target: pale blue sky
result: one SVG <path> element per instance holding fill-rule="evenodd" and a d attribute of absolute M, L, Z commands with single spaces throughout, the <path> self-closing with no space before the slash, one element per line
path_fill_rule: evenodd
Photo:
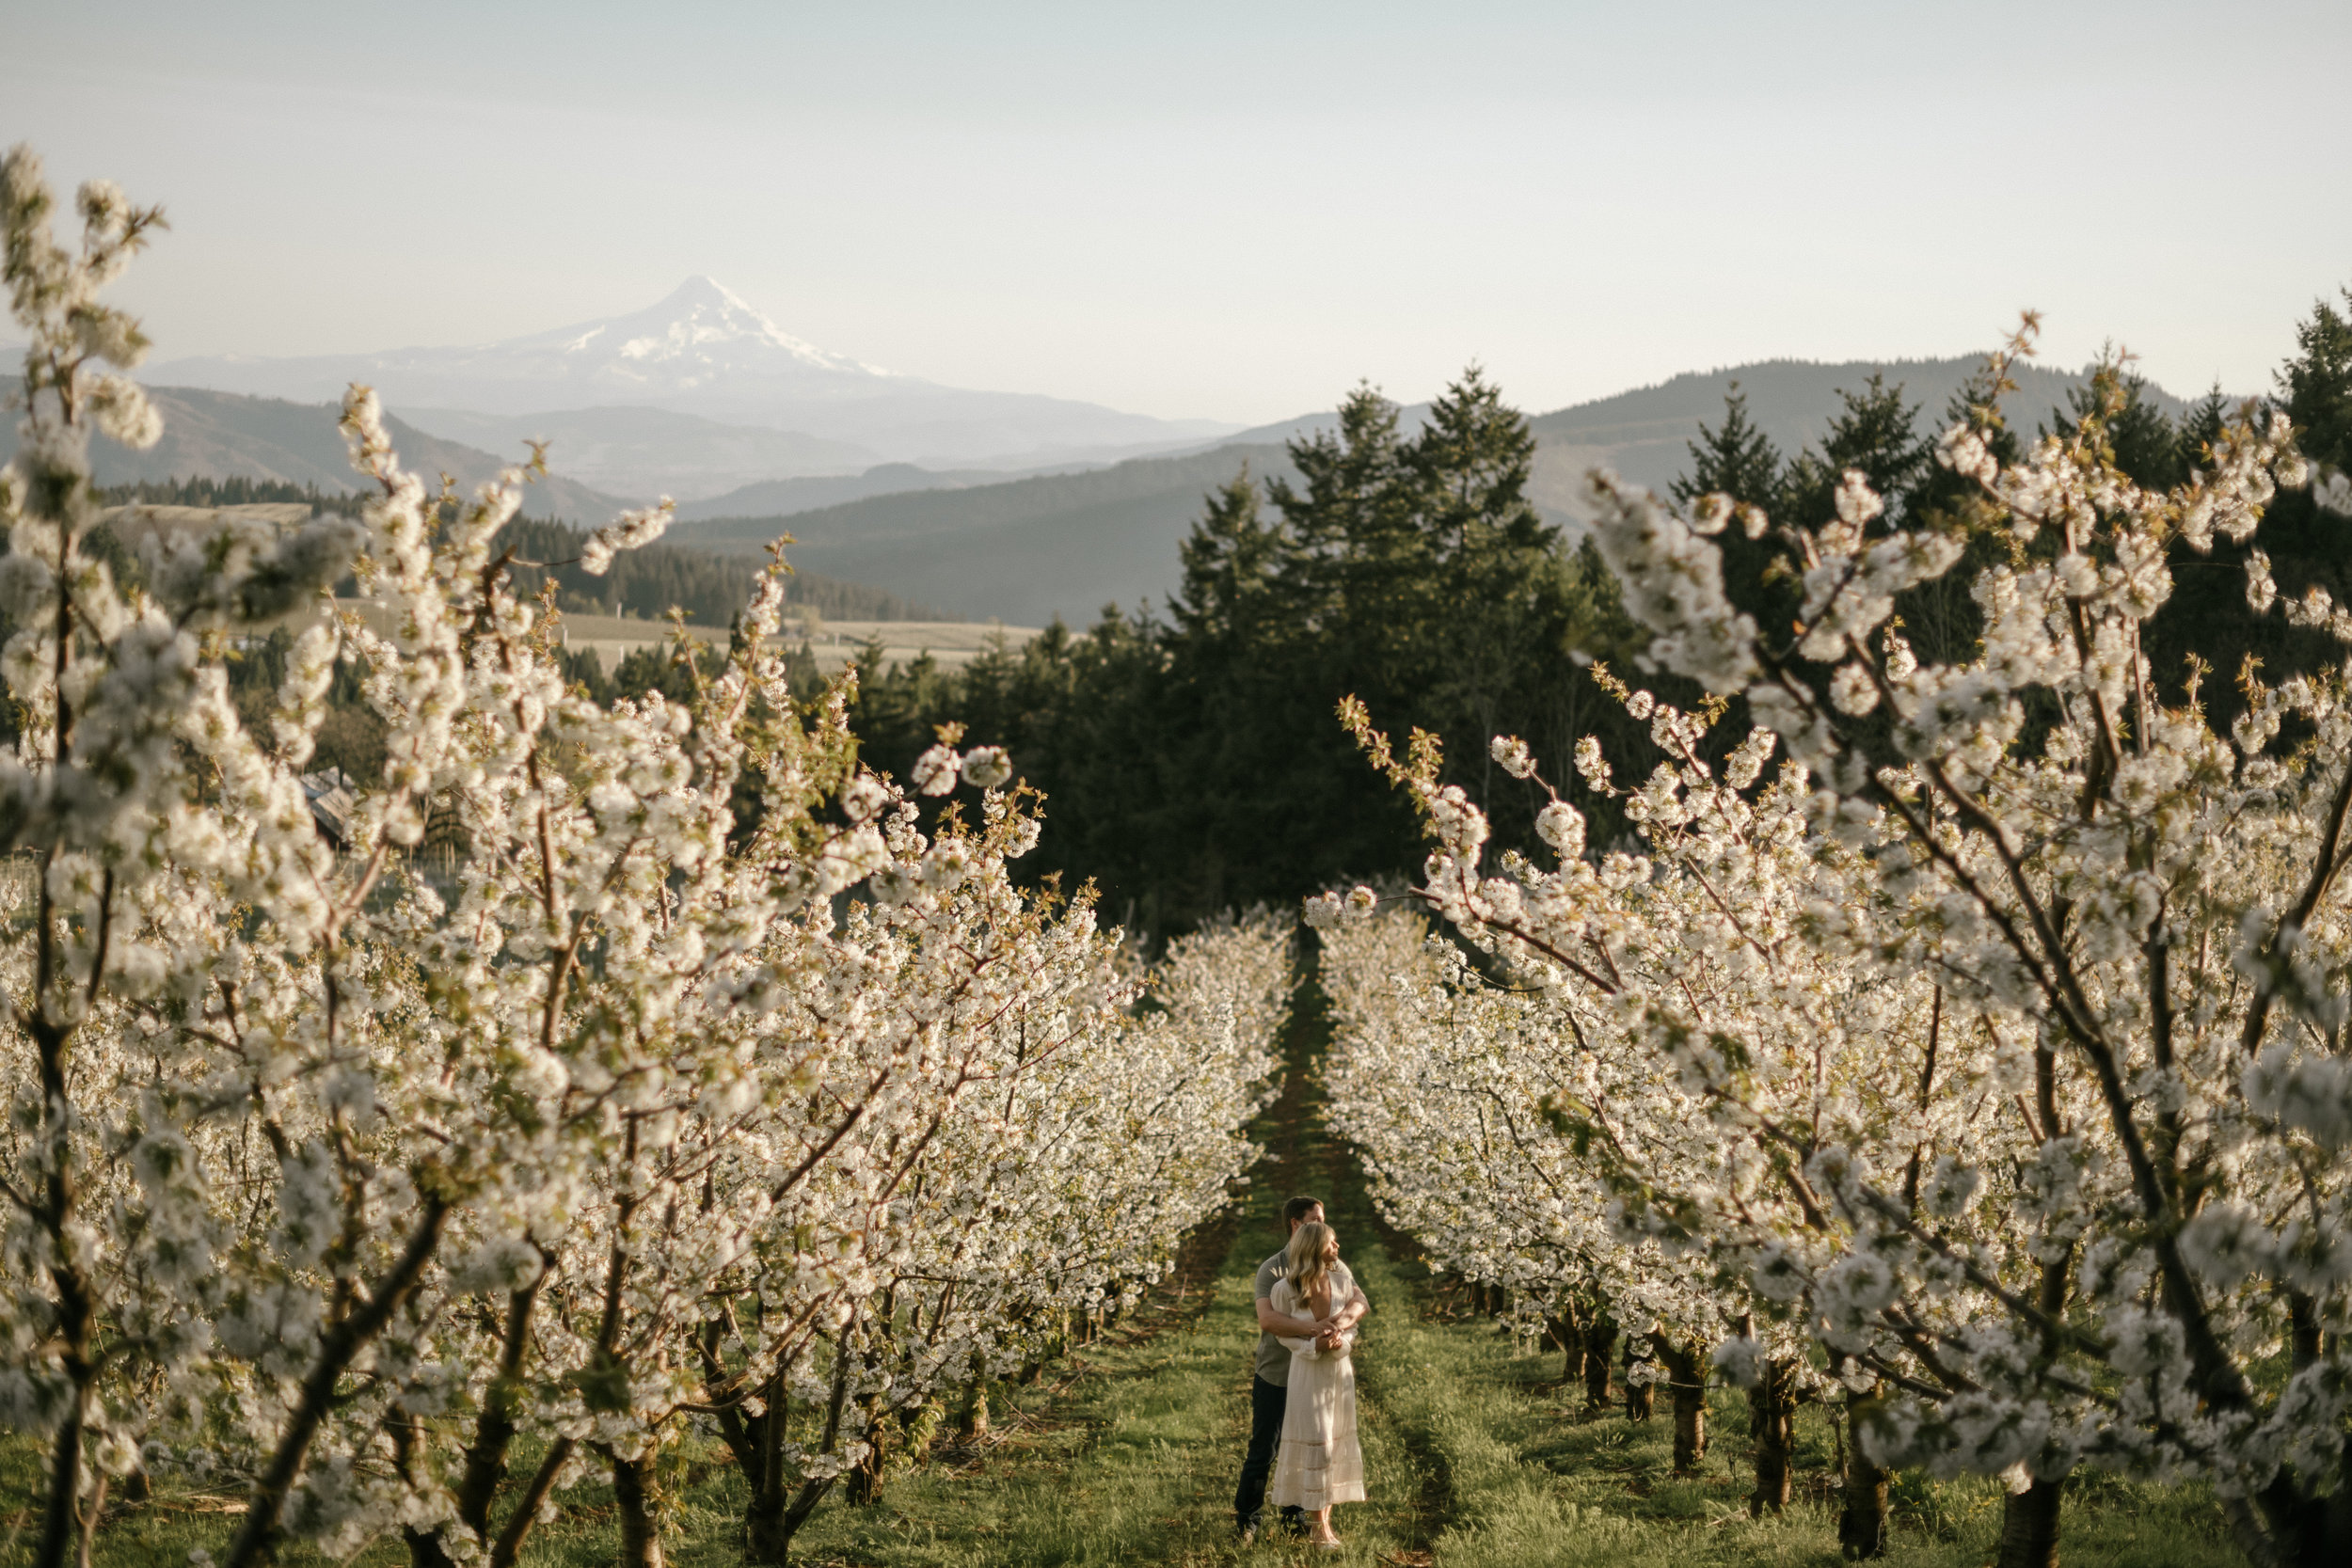
<path fill-rule="evenodd" d="M 968 387 L 1052 392 L 1160 415 L 1264 420 L 1327 404 L 1359 377 L 1417 399 L 1475 357 L 1522 406 L 1542 410 L 1687 370 L 1780 355 L 1822 358 L 1962 353 L 1987 343 L 2029 304 L 2046 312 L 2051 357 L 2073 364 L 2114 337 L 2175 390 L 2261 388 L 2314 297 L 2352 281 L 2352 5 L 1015 5 L 163 4 L 0 0 L 0 143 L 34 141 L 61 182 L 102 172 L 168 208 L 174 228 L 127 284 L 160 353 L 306 353 L 489 340 L 645 306 L 691 273 L 710 273 L 804 339 L 889 368 Z"/>

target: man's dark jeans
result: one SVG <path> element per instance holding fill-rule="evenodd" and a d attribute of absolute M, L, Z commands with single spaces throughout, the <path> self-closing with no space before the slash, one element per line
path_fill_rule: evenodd
<path fill-rule="evenodd" d="M 1238 1526 L 1245 1529 L 1255 1524 L 1263 1506 L 1276 1447 L 1280 1433 L 1286 1407 L 1286 1389 L 1253 1376 L 1251 1433 L 1234 1501 Z M 1304 1528 L 1302 1511 L 1295 1506 L 1281 1510 L 1284 1525 L 1295 1531 Z"/>

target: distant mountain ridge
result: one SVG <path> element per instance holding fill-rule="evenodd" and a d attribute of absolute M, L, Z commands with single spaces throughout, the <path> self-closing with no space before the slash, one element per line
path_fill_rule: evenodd
<path fill-rule="evenodd" d="M 1160 603 L 1181 579 L 1177 546 L 1201 514 L 1204 497 L 1248 464 L 1257 475 L 1293 474 L 1285 443 L 1337 429 L 1337 415 L 1327 411 L 1246 431 L 1232 440 L 1090 471 L 796 505 L 819 492 L 760 489 L 703 503 L 680 533 L 717 551 L 755 549 L 782 531 L 796 535 L 793 558 L 828 573 L 877 584 L 964 616 L 1042 625 L 1057 615 L 1081 624 L 1105 604 Z M 1545 516 L 1575 536 L 1588 514 L 1584 475 L 1597 466 L 1661 492 L 1685 471 L 1701 424 L 1718 424 L 1734 383 L 1748 399 L 1750 416 L 1788 455 L 1821 438 L 1842 407 L 1839 391 L 1862 391 L 1873 372 L 1902 388 L 1923 432 L 1939 428 L 1950 398 L 1983 363 L 1982 357 L 1820 363 L 1780 360 L 1693 373 L 1530 419 L 1537 445 L 1529 496 Z M 2030 437 L 2090 376 L 2026 364 L 2012 371 L 2020 388 L 2004 404 L 2010 424 Z M 724 501 L 771 495 L 781 509 L 760 515 L 722 515 Z M 1399 426 L 1408 435 L 1426 421 L 1427 404 L 1401 408 Z M 2186 406 L 2176 395 L 2151 386 L 2150 400 L 2175 417 Z"/>
<path fill-rule="evenodd" d="M 1082 624 L 1109 604 L 1159 603 L 1180 580 L 1177 546 L 1201 512 L 1203 498 L 1248 464 L 1259 476 L 1291 471 L 1284 441 L 1336 427 L 1336 416 L 1324 411 L 1158 455 L 1004 478 L 984 467 L 871 464 L 855 472 L 760 481 L 683 504 L 674 541 L 724 552 L 755 553 L 780 533 L 796 535 L 791 559 L 814 571 L 874 587 L 967 618 L 1041 626 L 1057 614 Z M 1931 360 L 1816 363 L 1780 359 L 1684 375 L 1530 419 L 1537 448 L 1530 496 L 1549 518 L 1574 532 L 1585 515 L 1584 472 L 1598 466 L 1661 491 L 1684 471 L 1701 423 L 1718 423 L 1734 382 L 1747 398 L 1750 417 L 1787 454 L 1820 438 L 1840 408 L 1838 390 L 1860 390 L 1874 371 L 1902 387 L 1925 431 L 1940 427 L 1950 397 L 1982 362 L 1977 356 Z M 183 476 L 279 478 L 338 491 L 354 487 L 332 407 L 167 387 L 155 393 L 167 419 L 165 443 L 145 454 L 97 442 L 95 452 L 103 483 Z M 539 421 L 549 430 L 576 418 L 549 454 L 559 477 L 533 489 L 530 509 L 590 525 L 608 520 L 624 499 L 580 480 L 575 458 L 592 457 L 596 420 L 612 411 L 586 408 Z M 410 467 L 476 483 L 523 454 L 519 439 L 498 444 L 504 457 L 395 421 L 395 438 Z M 2026 364 L 2012 372 L 2021 388 L 2006 406 L 2012 426 L 2030 437 L 2088 374 Z M 656 409 L 689 443 L 772 435 Z M 519 431 L 487 416 L 469 416 L 486 441 Z M 2185 408 L 2178 395 L 2152 387 L 2147 395 L 2169 414 Z M 0 458 L 14 451 L 13 426 L 0 420 Z M 1401 424 L 1416 429 L 1428 405 L 1403 409 Z"/>
<path fill-rule="evenodd" d="M 491 419 L 617 406 L 659 409 L 867 449 L 833 466 L 837 472 L 885 460 L 1030 466 L 1194 443 L 1232 430 L 1230 422 L 1157 420 L 1068 399 L 960 389 L 886 372 L 798 340 L 713 279 L 697 276 L 648 309 L 484 344 L 284 358 L 229 356 L 180 359 L 155 368 L 157 381 L 305 401 L 337 398 L 353 380 L 373 386 L 391 408 L 456 411 Z"/>

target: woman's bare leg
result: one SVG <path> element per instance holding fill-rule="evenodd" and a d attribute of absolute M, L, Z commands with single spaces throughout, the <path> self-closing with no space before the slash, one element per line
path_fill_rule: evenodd
<path fill-rule="evenodd" d="M 1327 1505 L 1323 1508 L 1313 1512 L 1309 1540 L 1319 1543 L 1336 1541 L 1330 1523 L 1331 1507 Z"/>

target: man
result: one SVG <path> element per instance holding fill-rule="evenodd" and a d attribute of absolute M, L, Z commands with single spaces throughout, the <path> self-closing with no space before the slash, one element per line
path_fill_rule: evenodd
<path fill-rule="evenodd" d="M 1246 1543 L 1255 1536 L 1285 1411 L 1291 1352 L 1279 1342 L 1281 1338 L 1315 1338 L 1323 1349 L 1330 1349 L 1369 1309 L 1360 1287 L 1347 1305 L 1327 1321 L 1292 1316 L 1277 1311 L 1269 1299 L 1287 1268 L 1287 1246 L 1265 1259 L 1257 1270 L 1254 1286 L 1256 1317 L 1262 1332 L 1256 1349 L 1250 1438 L 1235 1498 L 1238 1533 Z M 1287 1238 L 1305 1223 L 1325 1223 L 1323 1204 L 1311 1196 L 1293 1196 L 1282 1206 Z M 1284 1529 L 1296 1536 L 1306 1533 L 1301 1510 L 1293 1507 L 1282 1510 Z"/>

